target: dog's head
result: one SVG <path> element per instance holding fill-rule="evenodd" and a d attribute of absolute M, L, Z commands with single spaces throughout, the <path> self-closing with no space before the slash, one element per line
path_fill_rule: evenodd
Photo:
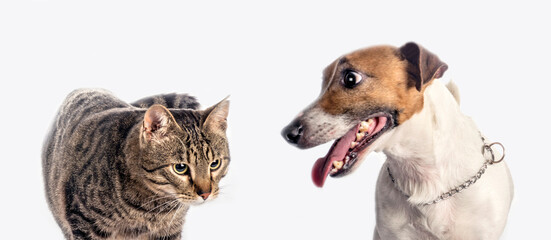
<path fill-rule="evenodd" d="M 283 129 L 282 135 L 288 142 L 300 148 L 309 148 L 336 139 L 328 154 L 316 162 L 312 171 L 312 177 L 315 184 L 321 188 L 328 175 L 334 176 L 342 176 L 354 170 L 362 158 L 371 151 L 378 138 L 410 118 L 423 107 L 423 96 L 424 90 L 431 80 L 442 76 L 447 69 L 447 65 L 440 61 L 438 57 L 415 43 L 408 43 L 399 48 L 388 46 L 379 46 L 359 50 L 343 56 L 334 61 L 324 70 L 322 88 L 320 95 L 317 100 L 298 115 L 296 119 Z"/>

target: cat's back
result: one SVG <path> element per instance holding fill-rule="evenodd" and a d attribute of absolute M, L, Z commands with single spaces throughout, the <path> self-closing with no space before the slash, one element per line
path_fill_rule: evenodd
<path fill-rule="evenodd" d="M 49 133 L 46 137 L 43 152 L 43 158 L 46 169 L 50 166 L 49 162 L 51 159 L 53 153 L 56 149 L 56 146 L 66 144 L 66 141 L 69 141 L 71 135 L 75 134 L 79 127 L 91 118 L 100 113 L 113 109 L 130 107 L 130 106 L 112 95 L 111 93 L 106 90 L 100 89 L 78 89 L 71 92 L 64 100 L 59 109 L 52 125 Z"/>
<path fill-rule="evenodd" d="M 78 89 L 71 92 L 66 98 L 59 109 L 56 119 L 57 127 L 63 127 L 77 123 L 81 120 L 94 114 L 116 108 L 126 108 L 131 106 L 115 97 L 113 94 L 106 90 L 102 89 Z"/>
<path fill-rule="evenodd" d="M 55 158 L 58 161 L 66 161 L 65 157 L 59 155 L 67 152 L 64 150 L 70 150 L 69 145 L 73 145 L 74 141 L 83 138 L 93 138 L 85 133 L 96 128 L 102 129 L 116 121 L 117 115 L 123 115 L 127 111 L 132 111 L 132 106 L 117 98 L 107 90 L 101 89 L 78 89 L 69 93 L 60 107 L 52 125 L 49 133 L 46 137 L 43 149 L 43 156 L 44 172 L 45 176 L 50 174 L 48 170 L 52 167 L 52 162 Z M 125 116 L 118 116 L 120 118 Z"/>
<path fill-rule="evenodd" d="M 136 111 L 134 107 L 122 101 L 106 90 L 100 89 L 77 89 L 70 93 L 66 98 L 60 107 L 44 143 L 42 155 L 44 180 L 45 181 L 47 197 L 50 206 L 54 212 L 58 212 L 61 204 L 55 196 L 60 196 L 64 182 L 72 175 L 75 168 L 84 159 L 81 155 L 86 153 L 83 149 L 93 145 L 97 147 L 103 147 L 99 143 L 104 142 L 101 138 L 107 138 L 110 136 L 102 136 L 101 132 L 109 134 L 110 125 L 116 124 L 122 118 L 128 119 L 128 115 Z M 130 121 L 127 125 L 131 125 Z"/>
<path fill-rule="evenodd" d="M 200 105 L 195 97 L 185 94 L 170 93 L 168 94 L 162 94 L 146 97 L 136 101 L 132 103 L 133 106 L 141 108 L 147 108 L 155 104 L 159 104 L 164 106 L 168 108 L 185 109 L 198 109 Z"/>

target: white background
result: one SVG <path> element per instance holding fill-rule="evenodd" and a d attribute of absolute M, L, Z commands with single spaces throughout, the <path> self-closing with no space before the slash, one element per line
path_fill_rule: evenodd
<path fill-rule="evenodd" d="M 190 93 L 197 96 L 204 109 L 231 94 L 229 133 L 232 158 L 230 173 L 223 182 L 223 194 L 215 201 L 190 209 L 183 236 L 189 239 L 371 239 L 374 225 L 374 185 L 385 156 L 373 153 L 354 174 L 338 179 L 329 179 L 323 189 L 315 188 L 310 179 L 310 170 L 315 160 L 327 152 L 328 144 L 309 150 L 299 150 L 285 143 L 279 131 L 304 107 L 316 98 L 320 90 L 322 69 L 340 55 L 367 46 L 382 44 L 398 46 L 415 40 L 437 55 L 450 66 L 443 79 L 452 79 L 460 86 L 463 112 L 474 118 L 483 133 L 506 146 L 508 163 L 515 181 L 515 196 L 503 239 L 535 239 L 547 235 L 550 210 L 549 191 L 549 159 L 550 109 L 549 76 L 551 45 L 549 6 L 531 1 L 516 3 L 465 1 L 459 3 L 395 1 L 380 3 L 337 1 L 331 3 L 288 1 L 192 1 L 51 1 L 5 0 L 0 3 L 1 158 L 0 187 L 0 239 L 61 239 L 62 235 L 45 202 L 42 178 L 40 153 L 44 136 L 62 100 L 74 88 L 99 87 L 108 89 L 123 100 L 132 101 L 148 95 L 175 92 Z"/>

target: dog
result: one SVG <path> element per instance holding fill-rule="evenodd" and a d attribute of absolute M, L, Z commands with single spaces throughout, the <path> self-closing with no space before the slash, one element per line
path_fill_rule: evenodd
<path fill-rule="evenodd" d="M 435 55 L 418 44 L 411 42 L 398 48 L 391 46 L 377 46 L 358 50 L 336 59 L 324 70 L 321 94 L 317 99 L 297 116 L 281 133 L 289 143 L 303 149 L 309 148 L 335 140 L 327 155 L 317 160 L 312 168 L 312 178 L 315 186 L 322 187 L 328 175 L 338 177 L 352 173 L 366 156 L 372 151 L 383 152 L 387 159 L 380 170 L 376 188 L 376 223 L 373 239 L 498 239 L 504 230 L 513 196 L 513 184 L 511 175 L 505 162 L 501 162 L 496 146 L 501 144 L 489 143 L 480 133 L 472 119 L 462 114 L 459 108 L 459 95 L 454 83 L 443 84 L 439 79 L 449 67 Z"/>

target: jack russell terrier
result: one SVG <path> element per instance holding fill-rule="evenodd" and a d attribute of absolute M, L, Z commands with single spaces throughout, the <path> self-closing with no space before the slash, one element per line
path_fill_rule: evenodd
<path fill-rule="evenodd" d="M 282 132 L 283 137 L 290 143 L 302 149 L 313 147 L 336 139 L 326 156 L 316 160 L 312 170 L 312 178 L 315 186 L 322 187 L 328 175 L 335 177 L 347 175 L 359 166 L 364 157 L 372 151 L 382 151 L 387 158 L 379 174 L 376 190 L 376 225 L 373 239 L 498 239 L 504 230 L 513 195 L 513 183 L 507 164 L 501 161 L 505 155 L 493 150 L 498 143 L 488 143 L 470 118 L 462 114 L 459 107 L 459 98 L 456 86 L 450 82 L 446 87 L 438 80 L 448 68 L 437 56 L 415 43 L 408 43 L 401 47 L 379 46 L 359 50 L 343 56 L 331 63 L 324 71 L 322 90 L 319 98 L 296 117 Z"/>

